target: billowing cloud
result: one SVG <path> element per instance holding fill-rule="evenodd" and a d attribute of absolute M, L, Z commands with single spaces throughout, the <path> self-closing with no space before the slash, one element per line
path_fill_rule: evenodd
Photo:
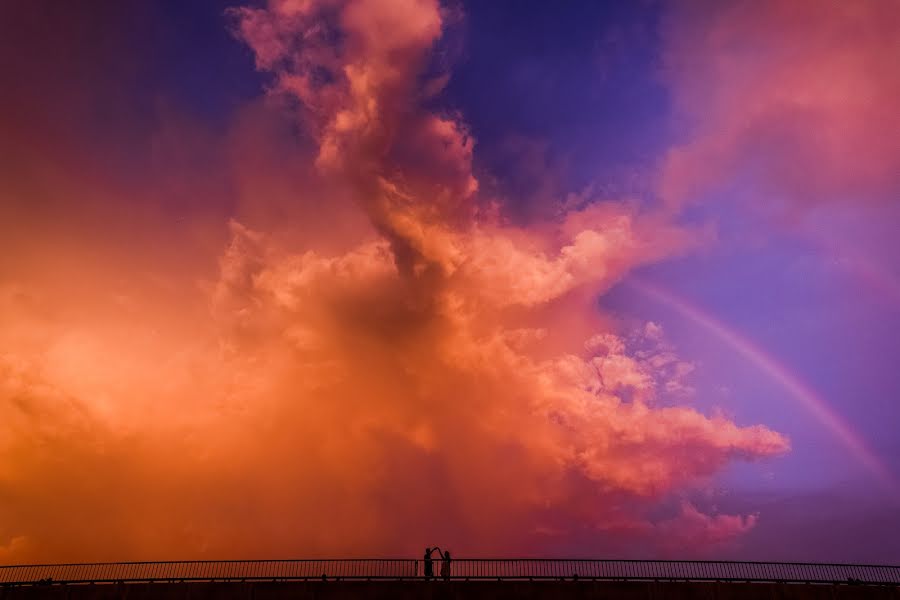
<path fill-rule="evenodd" d="M 272 2 L 265 8 L 240 8 L 232 11 L 238 35 L 254 49 L 258 68 L 274 74 L 272 92 L 294 103 L 300 119 L 318 142 L 317 165 L 321 170 L 355 186 L 361 204 L 379 230 L 390 239 L 403 269 L 424 268 L 420 261 L 448 267 L 441 244 L 426 238 L 441 237 L 433 228 L 435 222 L 466 220 L 475 209 L 470 199 L 479 186 L 471 171 L 472 140 L 462 123 L 451 115 L 438 115 L 417 108 L 424 87 L 420 82 L 428 67 L 429 51 L 440 36 L 444 15 L 437 0 L 366 0 L 358 2 Z"/>
<path fill-rule="evenodd" d="M 702 513 L 690 502 L 684 501 L 681 505 L 680 513 L 672 518 L 660 522 L 657 527 L 660 533 L 664 536 L 665 542 L 674 551 L 682 555 L 685 553 L 684 546 L 703 547 L 714 547 L 729 543 L 737 536 L 742 535 L 749 531 L 755 526 L 759 515 L 753 514 L 745 516 L 735 515 L 710 515 Z"/>
<path fill-rule="evenodd" d="M 481 200 L 470 166 L 474 142 L 458 116 L 426 111 L 422 98 L 433 85 L 429 61 L 446 16 L 435 0 L 271 0 L 266 7 L 231 10 L 235 31 L 254 51 L 257 67 L 273 77 L 268 95 L 315 140 L 315 157 L 270 134 L 280 121 L 258 105 L 242 111 L 223 142 L 198 136 L 197 153 L 225 144 L 214 153 L 238 208 L 230 221 L 211 211 L 190 216 L 201 225 L 190 233 L 172 233 L 170 222 L 147 219 L 144 236 L 165 240 L 168 247 L 149 258 L 129 244 L 106 241 L 120 253 L 103 259 L 80 233 L 53 246 L 76 269 L 51 270 L 61 260 L 30 252 L 15 275 L 0 281 L 0 545 L 6 561 L 409 554 L 432 542 L 465 554 L 533 552 L 549 539 L 580 539 L 592 551 L 637 541 L 660 553 L 659 533 L 720 544 L 750 529 L 756 517 L 705 515 L 690 504 L 660 517 L 658 504 L 704 484 L 731 461 L 767 459 L 789 449 L 785 437 L 761 425 L 743 426 L 684 405 L 691 365 L 679 359 L 659 326 L 648 323 L 632 334 L 596 309 L 596 298 L 632 269 L 690 249 L 695 234 L 629 200 L 596 200 L 544 222 L 515 227 L 503 219 L 503 208 Z M 114 205 L 127 183 L 91 189 L 96 205 Z M 168 181 L 202 191 L 188 169 Z M 152 184 L 137 191 L 143 198 L 161 189 Z M 112 212 L 110 230 L 128 221 Z"/>
<path fill-rule="evenodd" d="M 666 72 L 678 110 L 687 124 L 687 141 L 671 150 L 665 162 L 660 194 L 673 206 L 696 200 L 711 191 L 722 191 L 738 181 L 744 188 L 749 181 L 758 187 L 757 202 L 767 207 L 778 205 L 806 206 L 835 201 L 858 203 L 892 201 L 900 190 L 900 155 L 896 150 L 896 131 L 900 130 L 900 117 L 895 107 L 900 81 L 895 64 L 900 7 L 890 0 L 850 3 L 831 0 L 815 3 L 768 0 L 761 2 L 694 2 L 673 7 L 664 27 Z"/>

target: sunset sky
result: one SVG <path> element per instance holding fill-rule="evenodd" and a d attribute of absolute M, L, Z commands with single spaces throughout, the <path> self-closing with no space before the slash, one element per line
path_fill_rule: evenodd
<path fill-rule="evenodd" d="M 900 68 L 900 3 L 894 0 L 539 1 L 527 0 L 95 0 L 0 0 L 0 563 L 114 560 L 418 556 L 426 545 L 440 545 L 459 557 L 683 558 L 900 563 Z"/>

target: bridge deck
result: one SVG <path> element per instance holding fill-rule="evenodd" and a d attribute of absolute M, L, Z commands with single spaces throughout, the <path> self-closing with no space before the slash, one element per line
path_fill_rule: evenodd
<path fill-rule="evenodd" d="M 669 582 L 563 581 L 430 581 L 410 580 L 353 581 L 225 582 L 160 583 L 131 583 L 100 585 L 33 585 L 0 587 L 0 600 L 341 600 L 345 598 L 383 600 L 455 600 L 464 598 L 476 600 L 549 600 L 576 598 L 580 600 L 875 600 L 900 600 L 900 586 L 784 584 L 765 583 Z"/>

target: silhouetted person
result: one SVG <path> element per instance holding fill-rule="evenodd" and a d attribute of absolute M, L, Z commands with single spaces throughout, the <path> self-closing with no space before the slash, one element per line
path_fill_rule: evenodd
<path fill-rule="evenodd" d="M 426 547 L 424 555 L 424 578 L 429 579 L 433 577 L 433 565 L 432 552 L 437 548 Z"/>
<path fill-rule="evenodd" d="M 442 558 L 441 577 L 445 580 L 449 580 L 451 571 L 451 554 L 448 549 L 441 554 Z"/>

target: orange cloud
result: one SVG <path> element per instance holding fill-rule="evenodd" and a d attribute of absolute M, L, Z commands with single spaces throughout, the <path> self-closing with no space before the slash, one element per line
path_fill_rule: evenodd
<path fill-rule="evenodd" d="M 153 196 L 210 192 L 206 178 L 164 162 L 165 177 L 86 184 L 79 169 L 60 169 L 59 180 L 45 188 L 57 219 L 71 214 L 63 199 L 107 208 L 131 193 L 149 200 L 145 214 L 113 213 L 87 230 L 60 223 L 61 236 L 44 235 L 32 219 L 33 239 L 15 238 L 20 257 L 0 282 L 0 549 L 8 562 L 106 559 L 415 554 L 423 544 L 439 543 L 463 554 L 533 552 L 550 537 L 590 537 L 590 548 L 602 549 L 637 540 L 656 551 L 659 532 L 723 541 L 746 531 L 753 517 L 704 516 L 691 507 L 672 523 L 652 516 L 658 501 L 701 485 L 732 460 L 768 459 L 789 449 L 785 437 L 760 425 L 746 427 L 670 402 L 688 370 L 652 323 L 630 337 L 595 308 L 595 299 L 633 268 L 689 249 L 694 233 L 629 201 L 600 201 L 528 228 L 511 226 L 495 211 L 483 210 L 471 170 L 472 141 L 459 118 L 421 109 L 422 76 L 445 17 L 437 3 L 425 0 L 273 0 L 264 8 L 233 10 L 237 31 L 255 52 L 258 67 L 272 73 L 271 97 L 288 102 L 317 144 L 314 157 L 277 135 L 282 122 L 272 107 L 246 106 L 222 139 L 194 131 L 176 118 L 158 141 L 189 139 L 226 174 L 235 214 L 229 221 L 213 210 L 189 212 L 190 227 L 176 230 Z M 36 191 L 24 184 L 2 190 L 23 205 Z"/>
<path fill-rule="evenodd" d="M 419 81 L 428 63 L 429 51 L 441 33 L 443 15 L 437 0 L 365 0 L 356 2 L 273 2 L 266 8 L 241 8 L 232 10 L 238 35 L 255 51 L 258 67 L 273 74 L 272 94 L 291 100 L 318 144 L 317 166 L 324 172 L 354 185 L 360 202 L 379 231 L 390 239 L 403 269 L 424 268 L 418 261 L 441 262 L 441 257 L 424 257 L 429 250 L 424 237 L 432 235 L 430 224 L 469 218 L 474 207 L 471 198 L 479 185 L 471 172 L 472 141 L 461 122 L 451 117 L 432 114 L 418 108 L 421 92 Z"/>

